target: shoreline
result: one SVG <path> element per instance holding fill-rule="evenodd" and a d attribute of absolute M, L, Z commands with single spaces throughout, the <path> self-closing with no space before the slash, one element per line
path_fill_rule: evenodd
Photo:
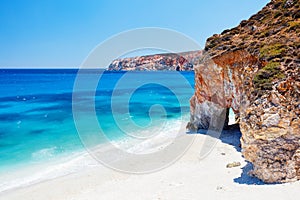
<path fill-rule="evenodd" d="M 102 165 L 90 155 L 86 148 L 83 145 L 83 148 L 72 152 L 70 156 L 65 153 L 51 160 L 48 160 L 34 164 L 30 163 L 14 167 L 7 172 L 1 172 L 0 176 L 2 180 L 0 184 L 0 196 L 7 191 L 11 191 L 16 189 L 29 187 L 32 185 L 38 184 L 42 182 L 66 176 L 93 168 Z M 128 152 L 139 154 L 148 153 L 159 151 L 166 146 L 170 144 L 175 137 L 187 134 L 185 131 L 185 125 L 187 121 L 188 114 L 174 119 L 168 120 L 166 125 L 160 130 L 160 134 L 153 138 L 151 138 L 142 142 L 131 140 L 131 141 L 126 138 L 120 138 L 111 142 L 111 144 L 118 148 L 122 149 Z M 111 150 L 111 146 L 106 143 L 101 143 L 96 148 L 97 150 L 104 149 L 109 152 Z M 234 124 L 234 115 L 230 114 L 230 124 Z M 174 135 L 173 130 L 180 135 Z"/>
<path fill-rule="evenodd" d="M 54 179 L 88 170 L 101 165 L 96 159 L 91 156 L 84 145 L 83 148 L 72 152 L 70 156 L 65 153 L 58 155 L 53 159 L 37 163 L 25 163 L 21 165 L 13 167 L 7 171 L 3 170 L 0 174 L 1 181 L 0 186 L 0 195 L 7 192 L 37 184 Z M 120 138 L 110 141 L 111 145 L 104 143 L 99 144 L 95 149 L 107 152 L 112 150 L 112 145 L 116 147 L 132 153 L 149 153 L 159 151 L 162 146 L 167 145 L 173 140 L 174 134 L 170 133 L 174 130 L 178 131 L 181 128 L 175 125 L 174 129 L 170 129 L 170 127 L 177 123 L 176 125 L 185 124 L 185 120 L 182 119 L 187 116 L 184 116 L 169 120 L 157 136 L 149 139 L 140 143 L 139 141 L 131 141 L 126 138 Z"/>
<path fill-rule="evenodd" d="M 58 199 L 135 199 L 138 193 L 140 199 L 199 199 L 200 197 L 212 199 L 247 199 L 260 198 L 266 195 L 271 195 L 273 199 L 289 199 L 288 196 L 293 197 L 297 194 L 300 182 L 281 184 L 262 184 L 255 182 L 255 178 L 246 175 L 242 168 L 247 165 L 238 149 L 238 145 L 240 133 L 236 130 L 224 131 L 220 139 L 215 138 L 205 135 L 197 134 L 194 142 L 184 155 L 174 163 L 166 168 L 153 173 L 143 174 L 139 175 L 135 174 L 128 174 L 115 171 L 100 164 L 96 167 L 74 173 L 21 188 L 15 189 L 0 193 L 0 199 Z M 202 159 L 199 158 L 199 148 L 208 137 L 217 143 L 209 155 Z M 230 168 L 226 168 L 226 164 L 237 161 L 242 163 L 241 167 Z M 187 134 L 182 137 L 192 137 Z M 140 187 L 142 185 L 147 187 Z"/>

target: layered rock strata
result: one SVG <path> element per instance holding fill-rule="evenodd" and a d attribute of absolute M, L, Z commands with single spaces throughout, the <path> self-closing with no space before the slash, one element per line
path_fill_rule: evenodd
<path fill-rule="evenodd" d="M 260 11 L 248 20 L 244 20 L 235 28 L 226 30 L 207 39 L 204 55 L 195 65 L 195 93 L 191 100 L 191 120 L 188 125 L 188 129 L 196 131 L 200 129 L 212 129 L 219 126 L 217 113 L 224 109 L 232 108 L 239 119 L 239 123 L 242 134 L 241 142 L 243 156 L 253 164 L 254 168 L 251 173 L 267 183 L 296 181 L 300 179 L 300 79 L 299 75 L 300 69 L 300 28 L 300 4 L 299 0 L 273 0 Z"/>

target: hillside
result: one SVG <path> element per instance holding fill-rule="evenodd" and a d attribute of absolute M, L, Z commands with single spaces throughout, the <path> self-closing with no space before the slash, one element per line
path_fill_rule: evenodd
<path fill-rule="evenodd" d="M 232 108 L 239 119 L 239 124 L 242 134 L 241 142 L 243 156 L 254 165 L 252 174 L 266 182 L 288 182 L 300 179 L 300 68 L 300 0 L 273 0 L 260 11 L 247 20 L 243 20 L 237 27 L 226 30 L 207 39 L 205 50 L 202 57 L 195 65 L 195 94 L 191 100 L 191 120 L 187 127 L 191 130 L 208 129 L 216 129 L 221 126 L 218 113 L 225 109 Z"/>
<path fill-rule="evenodd" d="M 198 58 L 202 55 L 202 51 L 194 51 L 175 54 L 175 53 L 158 54 L 128 58 L 117 59 L 112 62 L 108 68 L 109 71 L 150 71 L 163 70 L 167 71 L 171 70 L 175 71 L 189 71 L 193 70 L 193 65 L 194 61 L 200 59 Z"/>

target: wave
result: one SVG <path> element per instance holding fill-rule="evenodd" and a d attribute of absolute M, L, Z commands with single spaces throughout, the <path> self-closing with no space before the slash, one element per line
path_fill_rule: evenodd
<path fill-rule="evenodd" d="M 136 154 L 148 154 L 160 151 L 170 144 L 171 144 L 174 139 L 175 138 L 185 133 L 185 127 L 187 123 L 186 116 L 181 118 L 167 120 L 165 124 L 161 128 L 157 129 L 157 127 L 146 129 L 141 133 L 139 131 L 138 135 L 150 135 L 148 138 L 138 139 L 131 137 L 126 137 L 119 140 L 113 141 L 113 145 L 120 149 L 121 149 L 129 153 Z"/>
<path fill-rule="evenodd" d="M 0 175 L 1 180 L 0 187 L 0 193 L 5 191 L 27 186 L 48 180 L 49 180 L 70 174 L 86 169 L 97 166 L 98 164 L 89 154 L 83 151 L 73 152 L 73 154 L 68 156 L 57 156 L 56 160 L 54 161 L 35 164 L 21 168 L 15 169 L 7 173 Z M 54 156 L 53 152 L 56 148 L 51 148 L 42 150 L 38 152 L 34 153 L 34 156 L 45 156 L 49 155 Z"/>
<path fill-rule="evenodd" d="M 27 186 L 45 181 L 92 168 L 100 165 L 89 153 L 82 149 L 73 152 L 69 155 L 59 153 L 59 148 L 55 146 L 46 148 L 37 151 L 31 154 L 33 160 L 43 160 L 43 163 L 32 163 L 25 167 L 13 169 L 8 173 L 0 174 L 1 183 L 0 184 L 0 192 L 1 192 Z M 163 127 L 154 127 L 149 129 L 145 129 L 143 134 L 148 135 L 155 130 L 158 130 L 155 135 L 145 139 L 143 141 L 134 139 L 127 137 L 110 141 L 114 146 L 129 153 L 140 154 L 146 154 L 155 152 L 160 150 L 171 143 L 174 138 L 178 136 L 179 131 L 182 126 L 185 126 L 187 121 L 182 121 L 182 118 L 167 120 Z M 107 147 L 108 145 L 104 143 L 97 146 L 97 149 L 101 149 L 101 151 L 110 151 Z"/>

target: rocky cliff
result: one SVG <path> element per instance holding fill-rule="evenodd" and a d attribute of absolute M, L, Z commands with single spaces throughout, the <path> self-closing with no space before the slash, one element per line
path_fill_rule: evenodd
<path fill-rule="evenodd" d="M 249 19 L 243 21 L 235 28 L 226 30 L 207 39 L 204 55 L 195 65 L 195 93 L 191 100 L 191 119 L 187 129 L 194 130 L 213 128 L 219 123 L 211 119 L 218 117 L 213 115 L 224 109 L 232 108 L 239 119 L 239 123 L 242 134 L 241 142 L 243 156 L 254 165 L 252 174 L 266 182 L 284 182 L 300 180 L 300 79 L 299 75 L 300 67 L 300 28 L 300 0 L 273 0 L 260 11 Z"/>
<path fill-rule="evenodd" d="M 108 68 L 109 71 L 150 71 L 163 70 L 190 71 L 194 69 L 193 66 L 194 61 L 200 59 L 198 58 L 202 55 L 202 51 L 190 51 L 192 52 L 187 52 L 175 54 L 176 53 L 157 54 L 153 55 L 141 56 L 130 58 L 117 59 L 112 62 Z"/>

